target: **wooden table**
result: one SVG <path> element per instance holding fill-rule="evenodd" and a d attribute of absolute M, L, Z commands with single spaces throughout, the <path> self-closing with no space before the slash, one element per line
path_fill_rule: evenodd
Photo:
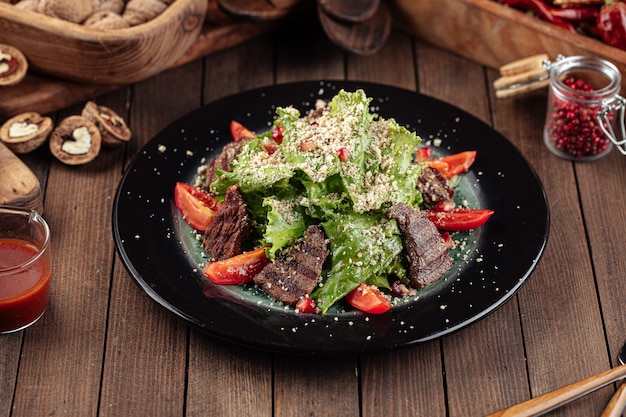
<path fill-rule="evenodd" d="M 127 118 L 136 136 L 127 147 L 104 152 L 93 162 L 83 167 L 69 167 L 52 160 L 46 148 L 22 157 L 38 176 L 45 191 L 44 214 L 53 232 L 54 278 L 50 307 L 42 319 L 26 331 L 0 337 L 0 416 L 12 417 L 53 415 L 86 416 L 482 416 L 612 367 L 626 334 L 623 285 L 626 263 L 622 242 L 626 226 L 626 159 L 616 151 L 593 163 L 574 163 L 555 157 L 541 141 L 547 92 L 543 91 L 512 99 L 496 99 L 491 85 L 498 73 L 395 31 L 379 54 L 367 57 L 350 56 L 331 45 L 314 22 L 267 35 L 97 98 L 99 103 L 115 109 Z M 533 276 L 509 302 L 478 323 L 440 339 L 393 352 L 357 356 L 305 357 L 262 352 L 220 341 L 187 327 L 151 300 L 132 282 L 114 249 L 111 227 L 113 196 L 124 169 L 131 159 L 152 136 L 177 118 L 213 100 L 254 87 L 310 79 L 341 79 L 371 81 L 418 91 L 452 103 L 485 121 L 512 141 L 540 175 L 551 206 L 551 232 L 547 249 Z M 615 388 L 610 386 L 549 414 L 561 416 L 598 416 Z M 56 119 L 79 112 L 81 105 L 56 112 Z"/>

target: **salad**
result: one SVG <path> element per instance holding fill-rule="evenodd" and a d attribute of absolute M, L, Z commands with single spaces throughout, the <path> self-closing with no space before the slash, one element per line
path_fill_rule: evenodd
<path fill-rule="evenodd" d="M 361 90 L 350 92 L 342 90 L 328 102 L 317 103 L 314 111 L 303 116 L 295 107 L 279 107 L 270 129 L 257 135 L 236 121 L 231 122 L 231 132 L 238 151 L 226 167 L 216 168 L 210 183 L 193 185 L 180 182 L 176 184 L 175 202 L 183 218 L 194 228 L 207 234 L 225 206 L 225 197 L 235 188 L 245 203 L 251 229 L 250 239 L 246 239 L 242 253 L 222 259 L 213 259 L 204 266 L 204 272 L 214 283 L 231 285 L 251 283 L 267 267 L 283 259 L 313 225 L 322 229 L 328 251 L 314 289 L 300 298 L 296 304 L 297 311 L 326 313 L 331 306 L 344 300 L 354 307 L 372 313 L 382 313 L 391 309 L 390 294 L 405 295 L 415 293 L 414 284 L 407 269 L 406 233 L 389 213 L 391 208 L 401 205 L 425 216 L 441 232 L 436 234 L 448 248 L 455 244 L 448 233 L 480 227 L 494 213 L 490 210 L 455 207 L 451 198 L 434 201 L 424 196 L 418 185 L 426 169 L 433 171 L 452 189 L 459 176 L 468 170 L 477 155 L 471 151 L 434 159 L 431 148 L 421 146 L 421 138 L 392 119 L 381 118 L 370 110 L 371 99 Z"/>

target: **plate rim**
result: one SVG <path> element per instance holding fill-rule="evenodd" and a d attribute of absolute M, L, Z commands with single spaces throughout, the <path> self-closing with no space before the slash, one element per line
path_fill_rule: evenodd
<path fill-rule="evenodd" d="M 466 111 L 439 99 L 419 92 L 395 86 L 363 81 L 339 80 L 321 80 L 301 81 L 268 85 L 240 91 L 205 104 L 173 121 L 165 127 L 144 144 L 133 157 L 124 171 L 115 193 L 112 215 L 112 228 L 116 250 L 131 279 L 154 301 L 188 325 L 218 338 L 237 344 L 268 351 L 313 354 L 362 353 L 385 351 L 406 347 L 437 339 L 462 329 L 481 320 L 495 311 L 511 299 L 532 275 L 545 252 L 550 230 L 550 212 L 546 194 L 541 180 L 532 166 L 510 140 L 489 125 Z M 119 207 L 126 181 L 149 147 L 168 130 L 213 106 L 218 106 L 226 100 L 234 100 L 238 97 L 263 94 L 269 90 L 299 88 L 310 89 L 317 85 L 322 86 L 332 85 L 342 87 L 363 88 L 370 98 L 369 88 L 385 90 L 392 94 L 398 92 L 411 95 L 417 100 L 423 100 L 435 102 L 442 106 L 449 108 L 496 134 L 500 139 L 504 140 L 524 163 L 540 191 L 542 201 L 545 207 L 544 229 L 537 234 L 542 236 L 541 243 L 536 249 L 535 257 L 531 261 L 531 265 L 513 286 L 509 287 L 504 295 L 479 312 L 436 333 L 398 343 L 388 344 L 377 344 L 373 347 L 363 346 L 359 348 L 352 347 L 345 349 L 338 347 L 309 350 L 300 346 L 296 347 L 264 341 L 249 340 L 244 337 L 238 337 L 218 331 L 177 306 L 173 305 L 149 284 L 135 266 L 124 245 L 124 239 L 120 232 Z M 299 101 L 305 97 L 293 100 Z M 267 116 L 270 121 L 272 116 Z"/>

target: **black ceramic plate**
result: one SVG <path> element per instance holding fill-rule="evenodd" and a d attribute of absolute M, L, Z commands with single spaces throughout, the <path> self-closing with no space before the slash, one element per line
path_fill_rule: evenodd
<path fill-rule="evenodd" d="M 437 338 L 467 326 L 492 312 L 510 298 L 531 275 L 544 250 L 549 228 L 549 213 L 544 191 L 534 171 L 508 140 L 473 116 L 444 102 L 406 90 L 362 82 L 306 82 L 272 86 L 241 93 L 216 101 L 178 120 L 153 138 L 135 158 L 123 177 L 116 194 L 113 212 L 113 230 L 116 247 L 132 278 L 152 299 L 190 325 L 214 336 L 247 346 L 274 351 L 301 353 L 358 353 L 391 350 Z M 329 99 L 341 88 L 348 90 L 361 88 L 373 99 L 372 108 L 382 117 L 393 118 L 418 134 L 442 155 L 473 149 L 478 151 L 478 157 L 470 172 L 464 175 L 459 185 L 458 197 L 476 208 L 490 208 L 496 212 L 481 229 L 454 237 L 460 242 L 453 254 L 454 264 L 446 276 L 416 297 L 398 302 L 389 312 L 382 315 L 370 315 L 348 309 L 337 309 L 326 315 L 297 314 L 293 310 L 273 303 L 257 290 L 240 286 L 210 286 L 206 297 L 201 290 L 206 281 L 199 265 L 203 260 L 199 242 L 180 216 L 173 203 L 173 192 L 176 181 L 193 182 L 198 167 L 214 156 L 230 139 L 229 124 L 234 118 L 258 133 L 268 129 L 277 106 L 294 105 L 303 114 L 315 105 L 316 98 Z"/>

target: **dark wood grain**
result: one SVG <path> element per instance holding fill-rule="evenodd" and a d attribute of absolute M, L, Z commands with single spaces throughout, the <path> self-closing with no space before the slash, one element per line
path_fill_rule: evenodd
<path fill-rule="evenodd" d="M 494 126 L 506 135 L 518 146 L 541 177 L 550 204 L 551 218 L 550 238 L 544 256 L 549 262 L 541 262 L 533 277 L 518 295 L 522 325 L 528 359 L 538 366 L 528 368 L 532 395 L 536 396 L 606 369 L 610 366 L 607 355 L 602 322 L 581 209 L 578 203 L 579 194 L 573 163 L 554 156 L 543 144 L 542 133 L 545 115 L 546 91 L 519 99 L 499 100 L 493 110 Z M 576 411 L 582 415 L 598 415 L 608 398 L 607 389 L 578 401 Z M 569 406 L 557 411 L 554 415 L 573 415 Z"/>
<path fill-rule="evenodd" d="M 325 37 L 316 19 L 303 19 L 283 29 L 174 68 L 146 81 L 95 96 L 97 102 L 110 107 L 127 118 L 135 136 L 127 146 L 105 151 L 92 163 L 81 167 L 67 167 L 54 160 L 45 147 L 21 157 L 42 183 L 45 216 L 52 228 L 54 265 L 52 301 L 42 320 L 24 332 L 0 337 L 0 417 L 59 415 L 84 416 L 288 416 L 483 416 L 610 368 L 626 336 L 621 287 L 626 261 L 621 253 L 621 239 L 626 223 L 623 213 L 626 176 L 624 157 L 616 151 L 593 163 L 574 163 L 557 158 L 543 145 L 542 132 L 547 95 L 544 90 L 509 99 L 496 99 L 491 86 L 497 72 L 396 31 L 373 56 L 357 56 L 344 52 Z M 134 284 L 115 253 L 111 233 L 111 211 L 115 191 L 125 167 L 151 137 L 175 119 L 213 100 L 255 87 L 302 80 L 344 80 L 370 81 L 421 92 L 462 108 L 497 129 L 513 143 L 536 170 L 545 187 L 551 210 L 550 241 L 535 273 L 515 297 L 483 320 L 438 340 L 391 352 L 359 356 L 307 357 L 261 352 L 219 340 L 187 327 L 157 305 Z M 599 415 L 615 387 L 607 387 L 549 414 L 556 416 Z M 80 112 L 83 99 L 53 115 L 55 120 Z"/>
<path fill-rule="evenodd" d="M 94 415 L 98 403 L 106 326 L 113 248 L 110 239 L 94 238 L 96 232 L 110 233 L 110 213 L 115 185 L 118 179 L 121 159 L 119 153 L 114 151 L 103 155 L 91 164 L 77 169 L 52 161 L 46 193 L 46 219 L 51 227 L 52 241 L 53 273 L 50 305 L 44 317 L 25 335 L 15 396 L 13 415 L 22 416 L 48 415 L 51 410 L 62 413 L 90 410 L 89 414 Z M 75 113 L 81 109 L 68 109 L 67 113 Z M 118 163 L 118 170 L 108 169 Z M 40 348 L 47 345 L 51 350 Z"/>

